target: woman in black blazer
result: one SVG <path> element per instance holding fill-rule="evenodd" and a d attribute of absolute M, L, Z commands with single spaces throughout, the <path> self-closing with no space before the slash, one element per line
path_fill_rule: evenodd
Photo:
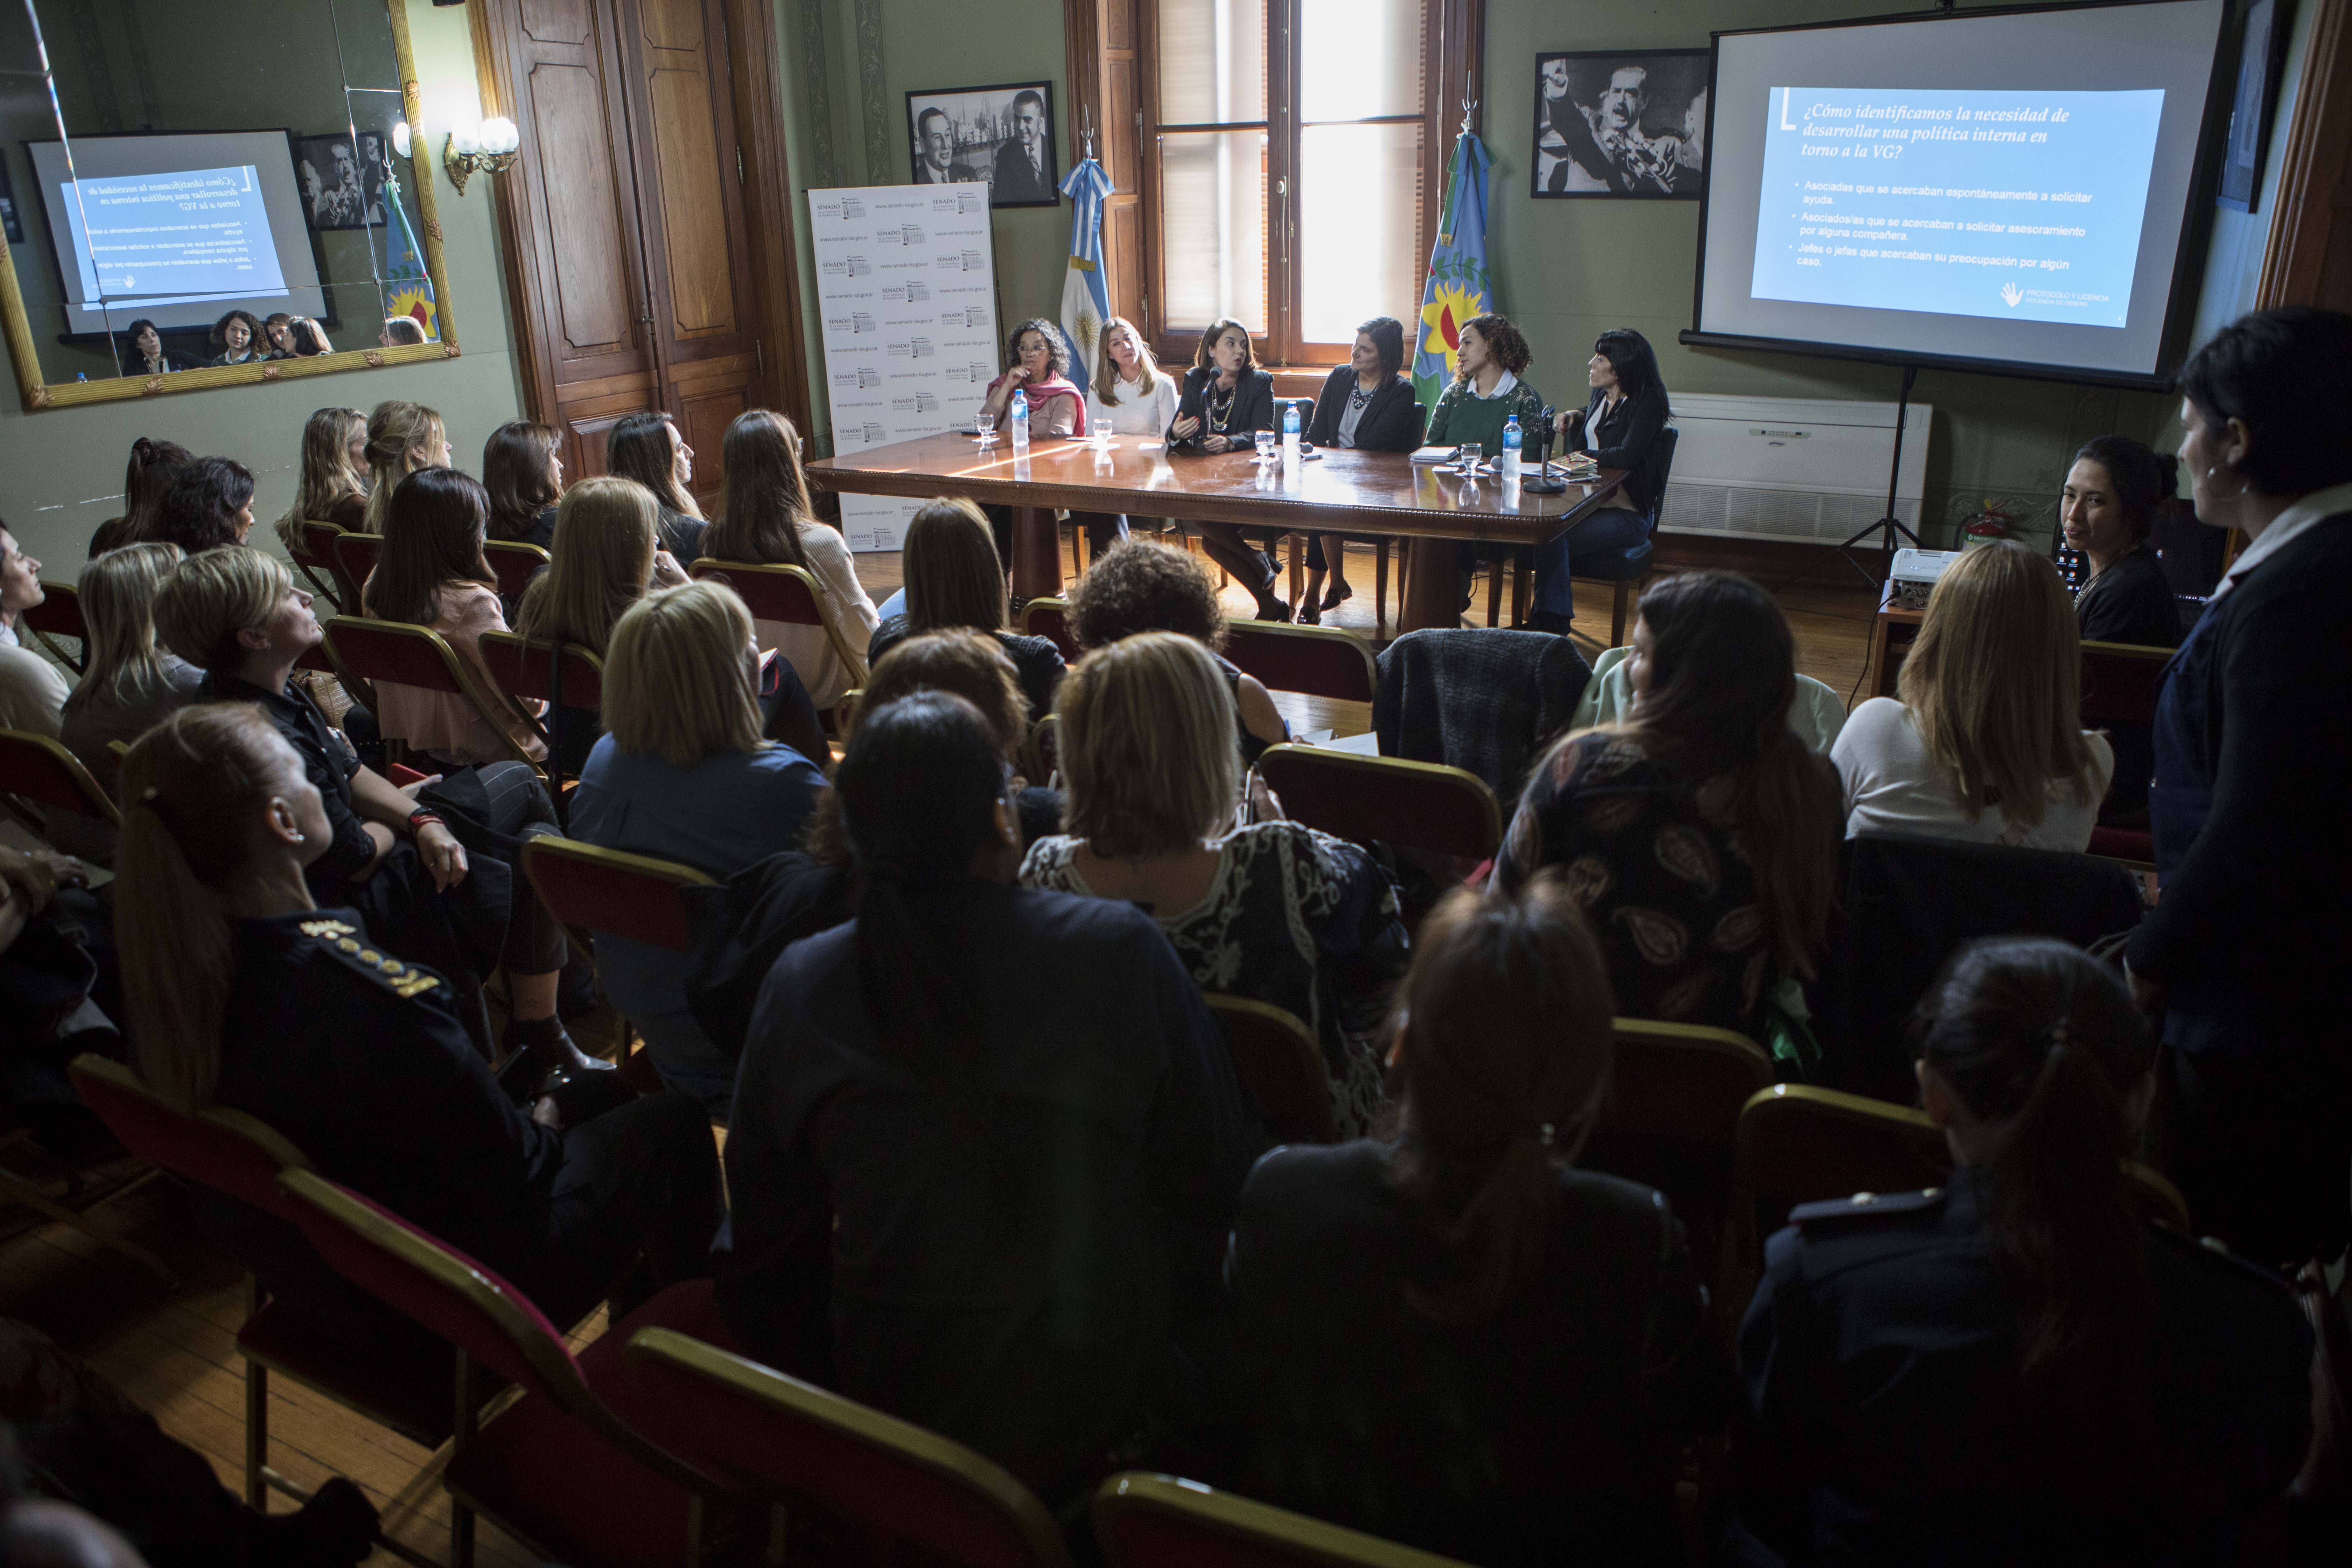
<path fill-rule="evenodd" d="M 1401 374 L 1404 354 L 1403 326 L 1395 319 L 1383 316 L 1369 320 L 1358 329 L 1349 363 L 1332 370 L 1319 395 L 1305 438 L 1315 446 L 1409 454 L 1422 444 L 1427 413 L 1414 398 L 1412 382 Z M 1309 577 L 1297 616 L 1300 624 L 1319 624 L 1320 616 L 1353 595 L 1346 577 L 1343 535 L 1330 533 L 1314 536 L 1307 561 Z M 1328 595 L 1322 592 L 1328 563 L 1331 581 Z"/>
<path fill-rule="evenodd" d="M 1528 624 L 1533 629 L 1566 635 L 1571 627 L 1574 608 L 1571 580 L 1571 556 L 1633 547 L 1649 537 L 1662 483 L 1659 439 L 1671 412 L 1653 349 L 1637 331 L 1615 328 L 1601 334 L 1587 364 L 1592 394 L 1585 410 L 1565 409 L 1556 417 L 1564 452 L 1589 452 L 1601 467 L 1629 470 L 1621 492 L 1624 504 L 1599 510 L 1537 549 L 1536 607 Z"/>
<path fill-rule="evenodd" d="M 1170 452 L 1212 454 L 1252 448 L 1257 430 L 1276 428 L 1272 376 L 1256 366 L 1249 333 L 1239 322 L 1227 319 L 1213 323 L 1202 336 L 1194 366 L 1183 378 L 1178 412 L 1167 433 Z M 1199 522 L 1203 551 L 1250 590 L 1257 601 L 1259 619 L 1288 621 L 1289 605 L 1272 593 L 1276 565 L 1266 551 L 1247 542 L 1234 524 Z"/>

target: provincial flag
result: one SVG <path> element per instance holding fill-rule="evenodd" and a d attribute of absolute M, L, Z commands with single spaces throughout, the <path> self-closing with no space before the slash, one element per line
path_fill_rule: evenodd
<path fill-rule="evenodd" d="M 400 184 L 397 176 L 388 174 L 383 189 L 387 216 L 385 245 L 386 315 L 410 315 L 420 322 L 428 342 L 438 340 L 438 333 L 434 289 L 417 239 L 400 198 Z"/>
<path fill-rule="evenodd" d="M 1465 129 L 1458 137 L 1449 165 L 1439 229 L 1428 265 L 1412 375 L 1417 399 L 1431 411 L 1455 374 L 1460 327 L 1467 321 L 1492 309 L 1491 277 L 1486 257 L 1487 173 L 1492 160 L 1479 137 Z"/>
<path fill-rule="evenodd" d="M 1084 395 L 1088 389 L 1104 322 L 1109 315 L 1100 232 L 1104 199 L 1116 189 L 1098 162 L 1089 158 L 1076 163 L 1058 188 L 1072 198 L 1074 212 L 1072 237 L 1059 321 L 1072 354 L 1067 377 Z"/>

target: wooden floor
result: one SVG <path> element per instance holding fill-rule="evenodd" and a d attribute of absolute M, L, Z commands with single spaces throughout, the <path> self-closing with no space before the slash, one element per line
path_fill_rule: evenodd
<path fill-rule="evenodd" d="M 159 1181 L 100 1208 L 101 1221 L 163 1257 L 182 1277 L 178 1289 L 165 1293 L 147 1272 L 60 1224 L 37 1224 L 0 1199 L 0 1313 L 32 1321 L 154 1416 L 166 1432 L 205 1455 L 226 1485 L 242 1491 L 244 1372 L 233 1341 L 247 1307 L 247 1282 L 239 1267 L 194 1236 L 176 1189 Z M 447 1506 L 435 1457 L 283 1378 L 271 1381 L 271 1462 L 305 1488 L 340 1473 L 358 1483 L 383 1512 L 387 1535 L 446 1562 Z M 1802 585 L 1778 593 L 1796 633 L 1799 668 L 1846 695 L 1860 685 L 1875 595 L 1857 580 L 1853 589 Z M 1292 726 L 1359 733 L 1370 727 L 1366 706 L 1278 698 Z M 1370 553 L 1349 562 L 1357 595 L 1330 618 L 1333 625 L 1372 635 Z M 537 1559 L 485 1522 L 478 1531 L 478 1560 L 493 1568 L 524 1568 Z M 860 577 L 877 602 L 899 584 L 896 553 L 858 557 Z M 1609 629 L 1611 595 L 1604 585 L 1578 586 L 1578 625 Z M 1247 595 L 1229 587 L 1227 607 L 1237 617 L 1249 614 Z M 601 1314 L 573 1336 L 583 1344 L 603 1330 Z M 1473 624 L 1483 624 L 1484 581 L 1475 595 Z M 398 1560 L 379 1550 L 372 1563 L 390 1565 Z"/>

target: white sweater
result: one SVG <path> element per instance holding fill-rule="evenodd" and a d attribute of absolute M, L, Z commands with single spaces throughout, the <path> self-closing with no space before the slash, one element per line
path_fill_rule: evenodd
<path fill-rule="evenodd" d="M 1118 403 L 1114 406 L 1102 402 L 1099 386 L 1091 384 L 1086 397 L 1089 435 L 1103 429 L 1113 435 L 1162 437 L 1176 416 L 1180 393 L 1175 381 L 1163 373 L 1154 389 L 1144 395 L 1134 382 L 1121 382 L 1118 388 Z"/>
<path fill-rule="evenodd" d="M 2053 781 L 2042 822 L 2031 828 L 2013 823 L 1998 809 L 1989 808 L 1971 821 L 1949 780 L 1933 763 L 1906 706 L 1893 698 L 1874 698 L 1853 710 L 1830 752 L 1843 784 L 1847 837 L 1874 832 L 2076 852 L 2085 849 L 2114 767 L 2113 752 L 2105 736 L 2085 731 L 2093 765 L 2087 803 L 2078 802 L 2069 781 Z"/>
<path fill-rule="evenodd" d="M 802 522 L 798 531 L 799 541 L 845 640 L 852 649 L 864 650 L 879 621 L 877 608 L 858 581 L 852 554 L 841 531 L 821 522 Z M 835 702 L 851 689 L 853 678 L 821 627 L 759 620 L 754 630 L 761 647 L 779 651 L 791 663 L 815 705 L 822 709 Z"/>

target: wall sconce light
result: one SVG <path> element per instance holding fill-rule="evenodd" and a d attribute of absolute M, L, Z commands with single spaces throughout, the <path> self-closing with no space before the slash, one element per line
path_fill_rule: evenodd
<path fill-rule="evenodd" d="M 453 184 L 462 196 L 470 175 L 483 169 L 494 174 L 503 173 L 514 164 L 519 146 L 519 131 L 512 121 L 500 116 L 483 120 L 478 127 L 459 123 L 449 132 L 445 149 L 445 165 Z"/>

